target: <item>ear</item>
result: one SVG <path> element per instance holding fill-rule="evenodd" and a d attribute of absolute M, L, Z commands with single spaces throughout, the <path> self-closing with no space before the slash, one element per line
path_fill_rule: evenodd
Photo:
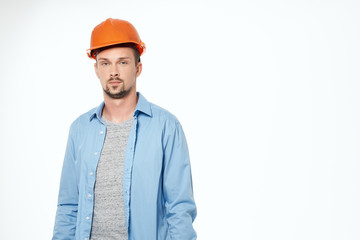
<path fill-rule="evenodd" d="M 100 79 L 99 76 L 98 71 L 97 62 L 95 62 L 94 65 L 94 69 L 96 74 L 99 79 Z"/>
<path fill-rule="evenodd" d="M 136 67 L 136 77 L 139 77 L 142 71 L 142 62 L 138 62 L 137 66 Z"/>

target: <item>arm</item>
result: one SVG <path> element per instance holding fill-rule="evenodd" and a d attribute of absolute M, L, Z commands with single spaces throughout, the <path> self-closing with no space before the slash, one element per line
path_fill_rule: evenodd
<path fill-rule="evenodd" d="M 75 233 L 77 216 L 78 206 L 78 187 L 77 182 L 75 160 L 73 131 L 72 132 L 73 125 L 70 129 L 63 165 L 61 177 L 60 186 L 56 216 L 54 229 L 53 236 L 52 240 L 71 240 L 75 239 Z"/>
<path fill-rule="evenodd" d="M 163 187 L 167 220 L 169 228 L 169 232 L 172 240 L 192 240 L 196 239 L 196 233 L 192 225 L 197 213 L 193 195 L 193 190 L 189 155 L 186 140 L 180 123 L 176 122 L 175 128 L 172 130 L 167 139 L 164 151 L 164 164 Z"/>

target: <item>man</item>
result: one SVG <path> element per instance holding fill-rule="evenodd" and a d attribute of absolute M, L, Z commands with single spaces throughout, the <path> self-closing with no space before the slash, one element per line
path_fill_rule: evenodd
<path fill-rule="evenodd" d="M 140 93 L 136 92 L 136 79 L 141 74 L 142 66 L 140 59 L 145 47 L 136 30 L 129 22 L 117 19 L 108 19 L 94 28 L 91 38 L 91 45 L 87 56 L 96 60 L 94 67 L 103 89 L 104 101 L 97 107 L 82 115 L 73 122 L 71 126 L 63 165 L 53 239 L 108 240 L 106 239 L 155 240 L 177 239 L 181 240 L 196 239 L 196 234 L 192 226 L 197 211 L 193 197 L 191 172 L 187 145 L 181 125 L 171 113 L 147 101 Z"/>

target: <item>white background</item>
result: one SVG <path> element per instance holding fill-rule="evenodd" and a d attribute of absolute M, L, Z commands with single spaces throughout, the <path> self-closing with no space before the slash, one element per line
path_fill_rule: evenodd
<path fill-rule="evenodd" d="M 0 77 L 0 109 L 1 113 L 0 136 L 1 155 L 0 172 L 0 239 L 51 239 L 56 208 L 60 174 L 69 126 L 76 117 L 102 102 L 102 90 L 93 70 L 93 62 L 86 55 L 92 29 L 108 17 L 124 19 L 134 24 L 148 49 L 142 58 L 143 72 L 138 81 L 138 88 L 148 100 L 168 109 L 180 119 L 186 134 L 191 157 L 195 198 L 198 208 L 198 216 L 194 223 L 199 239 L 277 240 L 360 239 L 360 149 L 359 75 L 360 57 L 360 2 L 346 0 L 268 1 L 264 0 L 232 1 L 109 1 L 0 1 Z"/>

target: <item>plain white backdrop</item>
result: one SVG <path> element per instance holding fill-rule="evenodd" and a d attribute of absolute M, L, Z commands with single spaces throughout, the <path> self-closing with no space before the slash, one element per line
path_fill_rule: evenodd
<path fill-rule="evenodd" d="M 195 198 L 199 212 L 194 224 L 199 239 L 279 240 L 360 239 L 360 149 L 360 94 L 360 2 L 347 0 L 305 0 L 191 1 L 123 1 L 119 0 L 89 1 L 0 1 L 0 76 L 1 146 L 0 179 L 0 239 L 50 239 L 52 235 L 60 176 L 69 126 L 76 117 L 102 102 L 102 91 L 93 69 L 93 62 L 86 55 L 92 29 L 108 17 L 124 19 L 134 24 L 148 49 L 142 57 L 143 72 L 138 81 L 138 89 L 150 101 L 167 109 L 178 117 L 185 131 L 190 151 Z"/>

